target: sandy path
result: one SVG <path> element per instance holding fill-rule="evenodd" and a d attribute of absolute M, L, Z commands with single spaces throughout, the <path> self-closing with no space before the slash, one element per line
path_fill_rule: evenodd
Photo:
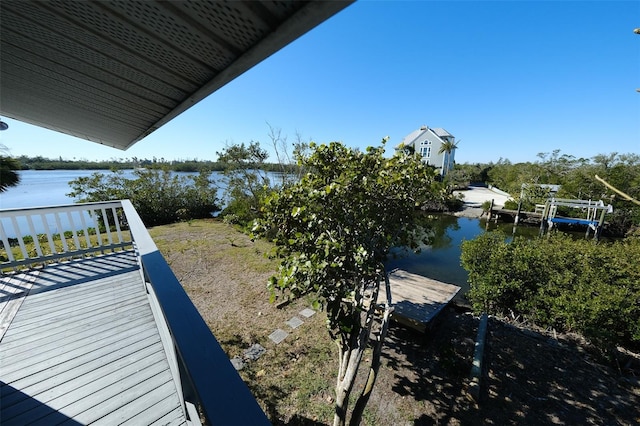
<path fill-rule="evenodd" d="M 457 216 L 470 217 L 480 217 L 482 214 L 482 209 L 481 207 L 484 202 L 494 200 L 494 207 L 501 208 L 510 197 L 494 190 L 484 187 L 469 187 L 468 189 L 454 192 L 455 195 L 462 194 L 464 202 L 463 210 L 455 213 Z"/>

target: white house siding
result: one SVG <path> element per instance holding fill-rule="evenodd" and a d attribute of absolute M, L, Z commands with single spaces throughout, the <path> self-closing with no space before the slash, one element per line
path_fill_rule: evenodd
<path fill-rule="evenodd" d="M 432 129 L 424 126 L 412 132 L 404 138 L 401 145 L 414 147 L 416 154 L 420 154 L 424 162 L 437 168 L 443 176 L 446 174 L 445 167 L 449 163 L 449 170 L 453 167 L 455 155 L 455 150 L 451 153 L 449 162 L 447 159 L 448 156 L 446 152 L 439 154 L 442 144 L 448 140 L 454 141 L 454 137 L 445 130 L 441 128 Z M 425 148 L 430 147 L 430 150 L 427 149 L 423 150 L 423 146 Z"/>

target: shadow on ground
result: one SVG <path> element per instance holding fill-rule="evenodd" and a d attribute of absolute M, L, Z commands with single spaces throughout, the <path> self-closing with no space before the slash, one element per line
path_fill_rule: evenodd
<path fill-rule="evenodd" d="M 387 347 L 384 355 L 386 368 L 390 374 L 382 375 L 377 387 L 389 386 L 399 399 L 410 399 L 418 403 L 419 410 L 414 407 L 414 425 L 447 424 L 507 424 L 530 425 L 553 424 L 638 424 L 640 420 L 640 382 L 631 374 L 624 375 L 616 369 L 597 363 L 585 350 L 566 344 L 562 345 L 541 334 L 521 331 L 500 321 L 490 320 L 489 324 L 480 402 L 478 406 L 465 392 L 471 367 L 478 322 L 472 316 L 450 308 L 443 311 L 435 327 L 424 336 L 398 326 L 390 328 Z"/>

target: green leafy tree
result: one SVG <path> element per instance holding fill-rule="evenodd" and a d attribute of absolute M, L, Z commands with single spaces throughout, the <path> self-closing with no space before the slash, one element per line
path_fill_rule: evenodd
<path fill-rule="evenodd" d="M 471 181 L 471 176 L 468 169 L 460 168 L 456 167 L 447 173 L 444 179 L 444 182 L 449 192 L 456 190 L 466 189 L 470 185 Z"/>
<path fill-rule="evenodd" d="M 18 185 L 20 181 L 20 177 L 17 171 L 20 170 L 20 165 L 18 161 L 14 158 L 4 155 L 0 155 L 0 192 L 4 192 L 9 188 Z"/>
<path fill-rule="evenodd" d="M 271 190 L 271 181 L 265 167 L 269 154 L 265 149 L 261 148 L 259 142 L 252 142 L 247 145 L 243 143 L 226 146 L 218 155 L 218 162 L 224 165 L 224 197 L 226 206 L 222 213 L 228 222 L 246 226 L 257 217 L 262 201 Z"/>
<path fill-rule="evenodd" d="M 222 213 L 223 218 L 228 222 L 245 227 L 250 227 L 255 219 L 259 217 L 261 204 L 266 196 L 275 190 L 299 181 L 305 171 L 304 167 L 298 161 L 308 155 L 309 143 L 303 141 L 300 134 L 296 133 L 296 139 L 293 143 L 289 143 L 286 136 L 282 135 L 281 129 L 270 126 L 268 136 L 271 142 L 271 147 L 276 157 L 277 163 L 266 163 L 269 156 L 268 150 L 262 148 L 259 142 L 253 141 L 247 145 L 243 143 L 226 146 L 222 152 L 218 152 L 218 164 L 223 166 L 224 184 L 225 188 L 224 193 L 226 206 Z"/>
<path fill-rule="evenodd" d="M 403 144 L 403 143 L 394 149 L 397 151 L 401 151 L 408 155 L 416 155 L 415 146 L 410 144 Z"/>
<path fill-rule="evenodd" d="M 1 144 L 0 145 L 0 193 L 5 191 L 9 188 L 18 185 L 20 181 L 20 175 L 16 172 L 21 169 L 21 165 L 18 160 L 8 155 L 8 148 Z"/>
<path fill-rule="evenodd" d="M 282 259 L 278 274 L 270 279 L 269 284 L 273 297 L 295 298 L 308 293 L 315 293 L 327 313 L 329 332 L 339 347 L 339 362 L 336 392 L 334 425 L 342 425 L 346 422 L 349 399 L 365 348 L 372 338 L 374 347 L 367 384 L 356 401 L 350 420 L 351 425 L 359 423 L 379 369 L 382 343 L 385 337 L 391 310 L 390 299 L 384 302 L 384 312 L 380 324 L 376 323 L 374 313 L 381 283 L 389 285 L 383 261 L 393 246 L 416 247 L 424 239 L 416 209 L 431 197 L 432 172 L 415 157 L 402 153 L 388 159 L 383 157 L 384 146 L 360 152 L 336 142 L 326 145 L 311 145 L 312 153 L 302 164 L 310 170 L 299 182 L 274 193 L 266 200 L 262 220 L 257 222 L 254 231 L 259 235 L 271 235 L 276 246 L 276 255 Z"/>
<path fill-rule="evenodd" d="M 134 178 L 127 178 L 122 171 L 114 171 L 108 174 L 95 173 L 88 177 L 80 177 L 69 182 L 72 190 L 68 195 L 82 202 L 93 202 L 126 199 L 130 199 L 146 226 L 154 226 L 191 219 L 211 217 L 211 213 L 219 210 L 216 197 L 217 188 L 213 187 L 209 178 L 210 172 L 204 171 L 194 176 L 180 176 L 166 169 L 138 169 L 133 172 Z"/>

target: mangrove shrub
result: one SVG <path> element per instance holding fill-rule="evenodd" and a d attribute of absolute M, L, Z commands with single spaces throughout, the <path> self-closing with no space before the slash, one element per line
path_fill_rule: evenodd
<path fill-rule="evenodd" d="M 73 197 L 80 202 L 94 202 L 127 199 L 131 201 L 146 226 L 156 226 L 186 220 L 210 217 L 212 213 L 219 210 L 216 197 L 217 189 L 212 186 L 209 178 L 210 172 L 204 170 L 197 175 L 179 175 L 166 169 L 138 169 L 133 172 L 133 178 L 126 177 L 122 171 L 116 171 L 106 174 L 97 172 L 88 177 L 80 177 L 69 182 L 72 189 L 68 196 Z"/>
<path fill-rule="evenodd" d="M 636 348 L 640 346 L 640 238 L 631 237 L 614 243 L 597 243 L 583 239 L 575 240 L 566 235 L 553 234 L 546 238 L 531 239 L 516 238 L 510 243 L 502 233 L 486 233 L 473 240 L 463 242 L 461 259 L 463 267 L 468 271 L 470 287 L 469 296 L 475 311 L 501 315 L 518 316 L 542 327 L 554 328 L 559 331 L 576 331 L 606 349 L 618 344 Z"/>

